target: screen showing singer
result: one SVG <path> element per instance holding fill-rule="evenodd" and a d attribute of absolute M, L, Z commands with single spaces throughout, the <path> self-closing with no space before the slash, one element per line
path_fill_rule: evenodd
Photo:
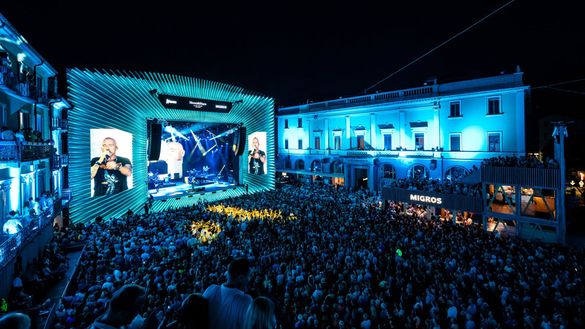
<path fill-rule="evenodd" d="M 92 152 L 95 156 L 91 160 L 92 197 L 116 194 L 132 187 L 132 182 L 131 178 L 132 172 L 131 147 L 132 135 L 128 133 L 114 129 L 92 129 L 91 133 L 92 145 Z M 94 151 L 99 144 L 99 152 Z"/>
<path fill-rule="evenodd" d="M 248 136 L 249 140 L 249 150 L 248 155 L 249 173 L 256 175 L 264 175 L 266 172 L 266 155 L 265 151 L 266 143 L 266 132 L 256 132 Z"/>

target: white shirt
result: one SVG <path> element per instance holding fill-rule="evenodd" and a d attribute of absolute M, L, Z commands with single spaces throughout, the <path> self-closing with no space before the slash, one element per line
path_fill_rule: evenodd
<path fill-rule="evenodd" d="M 224 285 L 211 285 L 206 290 L 202 296 L 209 301 L 209 327 L 217 329 L 238 329 L 243 327 L 246 312 L 252 301 L 251 297 L 240 290 L 235 288 L 229 288 Z"/>

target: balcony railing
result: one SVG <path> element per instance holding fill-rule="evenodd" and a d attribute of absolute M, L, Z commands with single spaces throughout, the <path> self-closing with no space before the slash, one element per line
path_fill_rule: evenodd
<path fill-rule="evenodd" d="M 53 118 L 52 120 L 51 127 L 52 130 L 59 130 L 59 129 L 63 130 L 67 130 L 68 128 L 68 121 L 66 120 L 62 120 L 57 118 Z"/>
<path fill-rule="evenodd" d="M 369 104 L 383 103 L 391 101 L 397 101 L 415 98 L 420 98 L 436 96 L 437 94 L 437 85 L 433 85 L 388 92 L 374 94 L 340 99 L 296 106 L 284 108 L 278 110 L 278 115 L 286 115 L 286 114 L 310 112 L 347 107 L 359 106 Z"/>
<path fill-rule="evenodd" d="M 279 154 L 299 154 L 322 155 L 329 155 L 349 157 L 381 157 L 379 158 L 389 157 L 394 158 L 398 157 L 403 158 L 435 158 L 440 159 L 442 155 L 444 159 L 454 159 L 477 160 L 494 157 L 495 156 L 516 156 L 519 154 L 515 152 L 498 152 L 476 151 L 445 151 L 423 150 L 354 150 L 356 149 L 350 150 L 345 149 L 341 150 L 329 149 L 301 149 L 289 149 L 279 148 Z"/>
<path fill-rule="evenodd" d="M 15 234 L 11 235 L 4 241 L 0 242 L 0 269 L 4 267 L 9 262 L 19 253 L 21 246 L 25 245 L 29 241 L 33 240 L 44 228 L 52 224 L 54 215 L 56 213 L 54 209 L 48 209 L 40 215 L 33 216 L 28 224 L 24 225 L 21 231 Z"/>
<path fill-rule="evenodd" d="M 48 94 L 44 92 L 33 83 L 23 78 L 19 78 L 19 76 L 9 67 L 5 65 L 0 65 L 0 84 L 5 86 L 16 93 L 21 96 L 30 98 L 40 103 L 47 104 L 48 102 Z"/>
<path fill-rule="evenodd" d="M 538 187 L 556 189 L 561 188 L 560 169 L 544 168 L 507 167 L 485 166 L 481 166 L 481 177 L 483 182 L 510 185 L 519 185 L 527 187 Z"/>
<path fill-rule="evenodd" d="M 52 158 L 52 160 L 51 164 L 52 170 L 56 170 L 60 169 L 60 168 L 68 165 L 68 155 L 62 155 L 54 154 Z"/>
<path fill-rule="evenodd" d="M 52 157 L 53 148 L 53 144 L 49 143 L 44 143 L 24 142 L 22 145 L 15 141 L 0 141 L 0 161 L 16 161 L 20 162 L 31 161 L 50 158 Z"/>

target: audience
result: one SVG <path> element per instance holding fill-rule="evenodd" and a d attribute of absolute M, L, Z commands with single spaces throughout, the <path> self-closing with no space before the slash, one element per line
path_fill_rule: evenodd
<path fill-rule="evenodd" d="M 285 185 L 281 189 L 156 213 L 134 214 L 86 225 L 80 233 L 87 243 L 76 278 L 71 283 L 71 291 L 56 314 L 59 328 L 85 328 L 104 312 L 115 291 L 126 284 L 138 284 L 148 291 L 144 310 L 132 309 L 131 313 L 164 325 L 189 326 L 182 313 L 185 299 L 194 293 L 203 293 L 209 304 L 209 328 L 222 328 L 224 319 L 233 319 L 233 328 L 248 325 L 244 318 L 255 297 L 264 296 L 273 301 L 278 328 L 376 328 L 380 327 L 429 328 L 582 328 L 585 308 L 583 277 L 585 253 L 580 249 L 497 236 L 474 225 L 463 226 L 440 220 L 434 215 L 426 216 L 426 209 L 381 200 L 366 192 L 317 185 L 294 187 Z M 224 212 L 207 211 L 211 205 L 246 209 L 250 211 L 278 210 L 287 216 L 238 218 Z M 212 221 L 222 228 L 214 241 L 204 244 L 194 237 L 190 226 L 197 221 Z M 206 320 L 201 314 L 192 313 L 194 324 Z M 228 292 L 228 298 L 220 298 L 218 292 Z"/>
<path fill-rule="evenodd" d="M 557 161 L 554 159 L 547 158 L 544 162 L 540 160 L 534 156 L 531 155 L 527 156 L 522 156 L 518 157 L 512 156 L 501 156 L 482 160 L 482 165 L 488 166 L 507 167 L 515 167 L 538 168 L 552 168 L 554 169 L 559 168 Z"/>
<path fill-rule="evenodd" d="M 106 313 L 96 319 L 90 328 L 96 329 L 126 328 L 124 329 L 138 328 L 142 327 L 143 322 L 139 314 L 146 301 L 146 292 L 144 288 L 134 284 L 129 284 L 123 286 L 114 292 L 111 299 Z"/>
<path fill-rule="evenodd" d="M 247 310 L 243 327 L 245 329 L 272 329 L 276 328 L 276 324 L 275 307 L 273 302 L 268 298 L 260 296 L 254 299 L 253 303 L 249 306 Z"/>

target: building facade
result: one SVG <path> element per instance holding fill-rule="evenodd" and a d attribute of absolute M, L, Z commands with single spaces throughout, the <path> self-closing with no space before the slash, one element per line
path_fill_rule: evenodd
<path fill-rule="evenodd" d="M 305 181 L 321 179 L 328 183 L 343 185 L 351 188 L 362 187 L 378 192 L 395 178 L 418 177 L 448 179 L 463 175 L 475 166 L 480 167 L 482 159 L 500 156 L 516 156 L 526 154 L 525 129 L 525 118 L 530 88 L 523 83 L 523 72 L 441 84 L 426 85 L 421 87 L 280 108 L 277 112 L 278 140 L 278 157 L 276 165 L 278 175 L 294 175 Z"/>
<path fill-rule="evenodd" d="M 0 220 L 5 220 L 11 211 L 21 215 L 29 199 L 37 200 L 45 192 L 56 192 L 60 196 L 66 183 L 65 174 L 67 162 L 66 153 L 66 126 L 63 119 L 65 109 L 71 106 L 57 92 L 57 71 L 43 58 L 35 50 L 0 13 L 0 126 L 2 130 L 0 137 Z"/>

